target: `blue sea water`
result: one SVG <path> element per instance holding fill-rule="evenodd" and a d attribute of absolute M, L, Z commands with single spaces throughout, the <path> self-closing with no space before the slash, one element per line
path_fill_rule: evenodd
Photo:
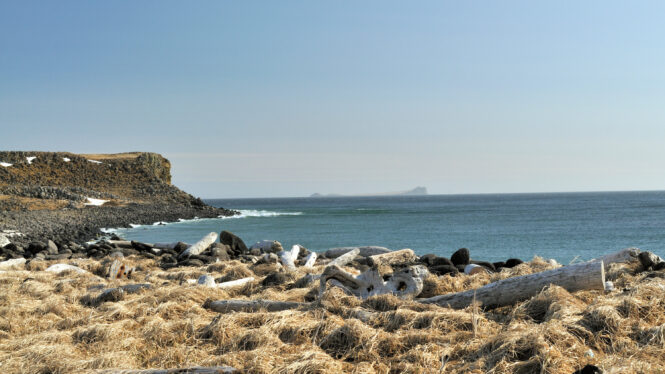
<path fill-rule="evenodd" d="M 416 196 L 238 199 L 223 199 L 205 200 L 210 205 L 240 210 L 244 214 L 234 218 L 204 219 L 118 230 L 120 235 L 128 239 L 152 242 L 184 241 L 192 243 L 211 231 L 229 230 L 237 234 L 249 245 L 263 239 L 279 240 L 286 249 L 295 244 L 300 244 L 311 250 L 322 251 L 333 247 L 371 245 L 384 246 L 393 249 L 410 248 L 420 255 L 428 253 L 449 257 L 457 248 L 468 247 L 474 259 L 495 261 L 516 257 L 528 260 L 537 255 L 567 263 L 575 259 L 586 260 L 628 247 L 636 247 L 665 255 L 665 192 L 649 192 L 555 193 L 536 194 L 438 195 Z"/>

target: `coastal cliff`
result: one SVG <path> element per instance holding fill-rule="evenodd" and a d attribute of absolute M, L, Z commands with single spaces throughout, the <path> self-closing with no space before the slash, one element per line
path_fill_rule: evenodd
<path fill-rule="evenodd" d="M 0 156 L 0 232 L 9 230 L 20 232 L 22 236 L 15 236 L 14 241 L 44 240 L 49 239 L 62 241 L 91 239 L 100 234 L 103 227 L 127 227 L 130 223 L 145 224 L 161 221 L 173 221 L 182 218 L 230 216 L 237 213 L 230 210 L 210 207 L 201 200 L 183 191 L 171 184 L 171 164 L 167 159 L 156 153 L 140 152 L 109 154 L 76 154 L 64 152 L 1 151 Z"/>

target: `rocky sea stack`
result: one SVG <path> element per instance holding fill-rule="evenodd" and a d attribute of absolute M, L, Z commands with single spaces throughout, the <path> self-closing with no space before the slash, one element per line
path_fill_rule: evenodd
<path fill-rule="evenodd" d="M 99 235 L 102 227 L 127 227 L 130 223 L 145 224 L 161 221 L 174 221 L 181 218 L 229 216 L 237 213 L 231 210 L 214 208 L 171 184 L 170 161 L 156 153 L 140 152 L 112 154 L 75 154 L 64 152 L 46 152 L 2 151 L 0 157 L 0 231 L 13 242 L 26 244 L 35 240 L 52 240 L 58 243 L 89 240 Z"/>

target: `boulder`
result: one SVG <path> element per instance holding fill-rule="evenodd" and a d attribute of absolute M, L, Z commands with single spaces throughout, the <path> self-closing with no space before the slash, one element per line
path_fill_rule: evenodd
<path fill-rule="evenodd" d="M 450 261 L 456 266 L 462 265 L 465 266 L 469 264 L 470 262 L 470 253 L 468 249 L 466 248 L 461 248 L 452 254 Z"/>
<path fill-rule="evenodd" d="M 273 240 L 263 240 L 254 244 L 250 247 L 250 251 L 257 249 L 264 253 L 277 253 L 283 250 L 283 246 L 279 241 Z M 260 255 L 260 253 L 256 255 Z"/>
<path fill-rule="evenodd" d="M 520 259 L 516 258 L 511 258 L 507 260 L 506 259 L 505 266 L 507 268 L 512 268 L 518 265 L 523 263 L 524 262 Z"/>
<path fill-rule="evenodd" d="M 644 251 L 644 252 L 639 253 L 638 258 L 640 261 L 644 269 L 647 270 L 663 262 L 663 260 L 658 256 L 648 251 Z"/>
<path fill-rule="evenodd" d="M 47 249 L 49 255 L 57 255 L 58 253 L 58 248 L 56 244 L 51 240 L 48 240 L 46 249 Z"/>
<path fill-rule="evenodd" d="M 490 271 L 495 272 L 496 270 L 495 266 L 492 263 L 483 261 L 477 261 L 473 260 L 472 259 L 471 264 L 474 264 L 479 265 Z"/>
<path fill-rule="evenodd" d="M 249 252 L 247 247 L 241 238 L 232 233 L 228 231 L 222 231 L 220 234 L 220 243 L 228 245 L 233 253 L 235 258 L 236 257 L 242 254 L 246 254 Z"/>
<path fill-rule="evenodd" d="M 429 271 L 434 274 L 439 275 L 451 274 L 453 276 L 459 273 L 459 271 L 456 266 L 448 265 L 439 265 L 437 266 L 429 267 Z"/>
<path fill-rule="evenodd" d="M 210 249 L 211 256 L 212 258 L 217 259 L 221 261 L 227 261 L 231 259 L 230 253 L 232 253 L 229 246 L 221 243 L 213 243 L 209 249 Z"/>
<path fill-rule="evenodd" d="M 278 272 L 276 273 L 272 273 L 265 277 L 261 282 L 262 285 L 267 287 L 268 286 L 275 286 L 280 285 L 285 283 L 290 279 L 283 273 Z"/>

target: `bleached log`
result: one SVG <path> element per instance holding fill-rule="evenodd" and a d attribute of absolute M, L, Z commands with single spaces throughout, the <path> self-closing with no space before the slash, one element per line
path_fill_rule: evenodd
<path fill-rule="evenodd" d="M 338 257 L 334 260 L 329 263 L 327 267 L 338 266 L 344 266 L 355 259 L 359 254 L 360 250 L 356 248 Z"/>
<path fill-rule="evenodd" d="M 367 257 L 369 266 L 377 267 L 381 266 L 397 264 L 411 263 L 416 261 L 416 256 L 414 252 L 410 249 L 403 249 L 401 250 L 395 251 L 377 255 Z"/>
<path fill-rule="evenodd" d="M 533 274 L 509 278 L 488 284 L 478 289 L 432 297 L 418 300 L 419 302 L 457 309 L 462 309 L 472 304 L 475 295 L 475 299 L 487 308 L 511 305 L 536 295 L 546 286 L 554 284 L 564 288 L 570 292 L 585 290 L 604 290 L 605 286 L 604 261 L 593 261 L 563 267 Z"/>
<path fill-rule="evenodd" d="M 622 250 L 606 255 L 591 260 L 591 262 L 596 261 L 603 261 L 605 268 L 608 268 L 610 264 L 617 263 L 625 263 L 638 260 L 638 256 L 641 251 L 637 248 L 627 248 Z"/>
<path fill-rule="evenodd" d="M 345 247 L 333 248 L 328 250 L 323 254 L 328 258 L 336 258 L 345 254 L 355 249 L 359 249 L 359 255 L 365 257 L 387 253 L 392 251 L 389 249 L 384 247 L 374 246 L 362 246 L 360 247 Z"/>
<path fill-rule="evenodd" d="M 56 273 L 60 273 L 66 271 L 73 271 L 80 274 L 87 273 L 87 271 L 75 266 L 67 264 L 55 264 L 50 266 L 44 271 Z"/>
<path fill-rule="evenodd" d="M 286 251 L 282 250 L 282 251 L 278 253 L 281 262 L 285 267 L 289 271 L 295 271 L 296 269 L 295 260 L 297 259 L 300 249 L 300 245 L 293 245 L 291 251 Z"/>
<path fill-rule="evenodd" d="M 250 250 L 254 249 L 258 249 L 262 251 L 262 252 L 266 252 L 277 253 L 283 250 L 282 244 L 278 241 L 274 240 L 264 240 L 257 242 L 250 247 Z"/>
<path fill-rule="evenodd" d="M 340 287 L 349 293 L 360 298 L 365 299 L 372 296 L 386 294 L 392 294 L 398 297 L 405 298 L 409 298 L 414 297 L 421 293 L 423 288 L 423 282 L 429 273 L 425 267 L 421 265 L 415 265 L 403 269 L 393 274 L 385 281 L 377 269 L 373 268 L 357 276 L 355 276 L 338 266 L 328 266 L 321 275 L 319 291 L 319 296 L 323 295 L 326 289 L 328 281 L 332 281 L 332 285 Z"/>
<path fill-rule="evenodd" d="M 126 248 L 128 249 L 133 248 L 131 241 L 121 240 L 109 240 L 108 242 L 113 245 L 120 248 Z"/>
<path fill-rule="evenodd" d="M 310 252 L 308 256 L 306 257 L 304 266 L 305 268 L 309 268 L 313 267 L 316 261 L 317 257 L 317 253 L 315 252 Z"/>
<path fill-rule="evenodd" d="M 17 258 L 15 259 L 11 259 L 4 261 L 0 262 L 0 270 L 10 270 L 16 267 L 21 267 L 25 264 L 26 260 L 25 258 Z"/>
<path fill-rule="evenodd" d="M 207 302 L 203 307 L 220 313 L 241 312 L 256 312 L 262 310 L 270 312 L 280 311 L 292 309 L 296 309 L 307 304 L 307 303 L 283 301 L 277 301 L 258 299 L 260 300 L 224 300 Z"/>
<path fill-rule="evenodd" d="M 183 258 L 202 253 L 204 251 L 212 244 L 217 240 L 218 234 L 215 232 L 211 232 L 204 237 L 200 240 L 185 250 L 177 257 Z"/>
<path fill-rule="evenodd" d="M 253 277 L 246 277 L 248 278 L 244 278 L 226 282 L 216 284 L 216 287 L 222 289 L 235 287 L 240 286 L 242 286 L 255 280 L 255 278 Z"/>
<path fill-rule="evenodd" d="M 99 374 L 181 374 L 185 373 L 194 374 L 232 374 L 240 372 L 232 367 L 225 366 L 205 367 L 196 366 L 194 367 L 166 369 L 142 369 L 138 370 L 130 369 L 110 369 L 98 371 Z"/>

